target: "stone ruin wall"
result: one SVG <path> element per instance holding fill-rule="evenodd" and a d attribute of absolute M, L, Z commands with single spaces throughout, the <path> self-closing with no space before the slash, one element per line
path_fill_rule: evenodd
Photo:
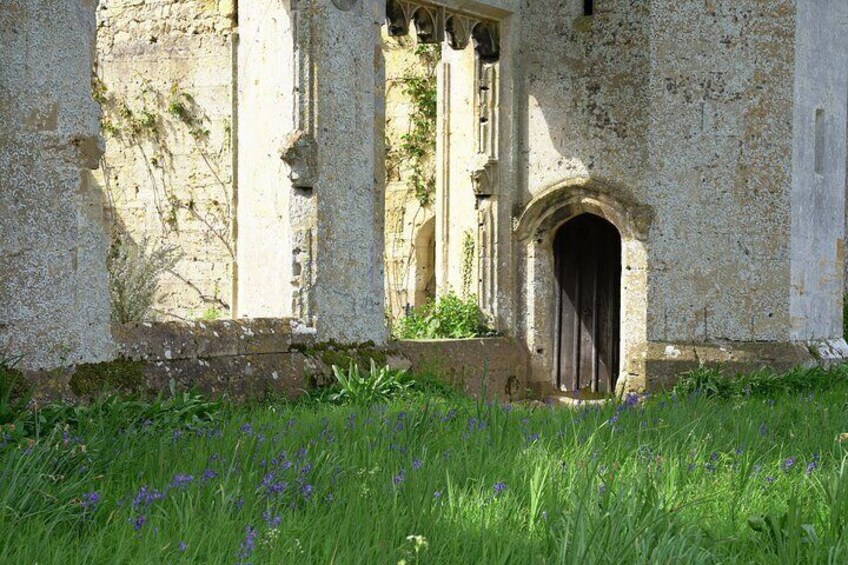
<path fill-rule="evenodd" d="M 420 279 L 419 267 L 417 241 L 423 227 L 435 217 L 433 202 L 422 204 L 416 196 L 410 177 L 413 173 L 408 155 L 402 150 L 405 135 L 410 134 L 413 127 L 411 115 L 415 110 L 414 104 L 406 90 L 406 78 L 418 77 L 429 71 L 416 52 L 416 44 L 412 36 L 396 38 L 390 37 L 384 27 L 383 34 L 383 49 L 386 71 L 386 151 L 387 159 L 385 259 L 386 281 L 386 310 L 391 320 L 396 320 L 405 314 L 406 306 L 417 307 L 423 304 L 422 291 L 431 281 Z M 435 175 L 435 151 L 428 156 Z"/>
<path fill-rule="evenodd" d="M 653 220 L 644 248 L 651 265 L 628 265 L 625 271 L 625 291 L 642 293 L 647 301 L 638 309 L 649 311 L 640 334 L 655 341 L 770 340 L 788 339 L 788 273 L 789 189 L 791 174 L 791 136 L 794 9 L 791 0 L 703 4 L 695 2 L 614 0 L 599 3 L 597 13 L 589 19 L 581 16 L 582 2 L 575 1 L 555 19 L 553 2 L 534 2 L 523 15 L 529 119 L 527 200 L 557 180 L 589 176 L 601 180 L 618 200 L 651 206 Z M 636 280 L 637 270 L 650 269 Z"/>
<path fill-rule="evenodd" d="M 91 181 L 91 170 L 97 168 L 102 150 L 98 107 L 91 96 L 91 71 L 95 29 L 94 6 L 92 0 L 8 0 L 0 5 L 0 172 L 0 356 L 22 355 L 18 368 L 29 369 L 48 368 L 109 359 L 114 351 L 109 329 L 109 303 L 105 263 L 106 237 L 102 227 L 102 193 L 99 186 Z"/>
<path fill-rule="evenodd" d="M 97 92 L 104 109 L 104 131 L 106 150 L 97 179 L 106 197 L 106 221 L 113 237 L 122 232 L 139 244 L 149 239 L 150 246 L 173 246 L 180 257 L 171 273 L 163 276 L 155 309 L 159 319 L 227 318 L 232 315 L 235 244 L 233 233 L 234 184 L 233 179 L 234 116 L 233 107 L 234 2 L 230 0 L 179 0 L 171 2 L 152 0 L 101 0 L 97 10 Z"/>

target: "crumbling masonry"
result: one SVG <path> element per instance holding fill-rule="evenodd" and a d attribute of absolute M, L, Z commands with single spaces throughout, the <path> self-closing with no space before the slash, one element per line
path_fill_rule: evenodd
<path fill-rule="evenodd" d="M 608 391 L 660 387 L 684 370 L 716 363 L 733 370 L 841 361 L 848 356 L 842 325 L 848 123 L 848 3 L 841 0 L 596 0 L 590 16 L 580 0 L 6 0 L 0 4 L 0 358 L 22 356 L 18 367 L 35 372 L 113 360 L 119 355 L 164 364 L 181 361 L 196 375 L 222 350 L 230 360 L 249 355 L 278 355 L 323 343 L 388 343 L 387 316 L 446 292 L 471 292 L 504 338 L 493 341 L 522 388 Z M 396 45 L 439 45 L 432 199 L 409 198 L 408 169 L 390 167 L 391 146 L 403 135 L 409 101 L 390 86 L 416 57 Z M 154 306 L 163 322 L 113 326 L 106 261 L 118 233 L 138 243 L 149 239 L 180 250 Z M 270 379 L 307 368 L 277 356 L 226 365 L 226 371 Z M 215 341 L 223 331 L 250 335 L 266 326 L 286 338 L 258 350 Z M 455 345 L 393 344 L 386 347 L 408 359 L 430 346 L 434 358 Z M 195 344 L 179 361 L 162 343 L 168 331 Z M 486 363 L 485 339 L 472 358 L 457 356 L 457 364 Z"/>

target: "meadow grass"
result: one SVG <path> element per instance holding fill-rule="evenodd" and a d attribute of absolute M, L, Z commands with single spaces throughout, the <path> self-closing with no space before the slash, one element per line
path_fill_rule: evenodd
<path fill-rule="evenodd" d="M 10 431 L 0 443 L 0 561 L 4 563 L 461 563 L 848 563 L 848 444 L 839 443 L 839 434 L 848 431 L 848 387 L 843 383 L 819 392 L 719 399 L 698 394 L 629 399 L 616 405 L 565 408 L 486 404 L 458 397 L 417 394 L 382 405 L 366 407 L 313 404 L 222 408 L 210 422 L 173 425 L 173 421 L 128 414 L 119 408 L 88 410 L 71 425 L 59 425 L 35 439 L 16 441 Z"/>

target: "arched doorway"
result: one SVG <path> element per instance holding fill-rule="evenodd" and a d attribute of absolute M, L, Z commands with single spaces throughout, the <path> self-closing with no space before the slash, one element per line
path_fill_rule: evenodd
<path fill-rule="evenodd" d="M 415 283 L 414 306 L 419 307 L 436 298 L 436 273 L 435 269 L 436 253 L 435 224 L 435 217 L 432 217 L 423 224 L 419 230 L 415 240 Z"/>
<path fill-rule="evenodd" d="M 563 390 L 580 393 L 584 398 L 588 394 L 606 395 L 614 393 L 619 370 L 622 237 L 615 226 L 602 218 L 589 214 L 582 214 L 566 222 L 558 231 L 554 240 L 556 298 L 554 352 L 554 367 L 557 385 Z"/>

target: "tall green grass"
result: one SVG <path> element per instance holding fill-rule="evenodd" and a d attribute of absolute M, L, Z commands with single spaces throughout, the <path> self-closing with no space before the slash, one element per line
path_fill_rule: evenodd
<path fill-rule="evenodd" d="M 445 399 L 420 394 L 374 407 L 309 405 L 304 406 L 222 407 L 202 418 L 167 420 L 169 411 L 129 417 L 118 408 L 90 410 L 66 425 L 60 421 L 35 442 L 1 431 L 0 448 L 0 560 L 4 563 L 563 563 L 848 563 L 848 448 L 837 437 L 848 430 L 848 386 L 842 383 L 822 391 L 716 398 L 700 393 L 642 399 L 629 397 L 622 404 L 571 409 L 491 405 L 464 399 Z"/>

